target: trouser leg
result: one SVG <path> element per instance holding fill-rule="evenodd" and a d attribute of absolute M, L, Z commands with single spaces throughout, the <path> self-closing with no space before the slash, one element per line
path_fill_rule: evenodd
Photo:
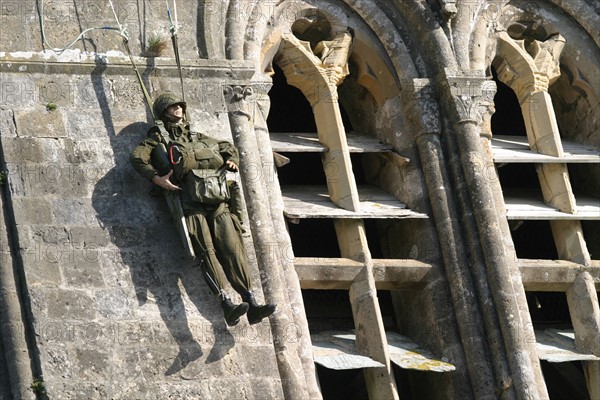
<path fill-rule="evenodd" d="M 215 251 L 215 247 L 212 238 L 215 231 L 211 232 L 210 226 L 206 217 L 202 214 L 198 213 L 186 217 L 190 236 L 194 250 L 201 258 L 201 268 L 203 276 L 213 294 L 218 296 L 224 315 L 225 320 L 228 326 L 234 326 L 238 324 L 241 316 L 248 311 L 249 305 L 245 302 L 238 304 L 233 303 L 223 290 L 225 283 L 221 270 L 228 271 L 227 267 L 223 268 L 220 264 Z M 215 236 L 217 245 L 221 242 L 220 237 Z M 218 245 L 217 251 L 222 251 L 222 245 Z M 209 222 L 214 225 L 212 217 Z"/>
<path fill-rule="evenodd" d="M 229 180 L 231 181 L 227 181 L 230 193 L 230 198 L 228 202 L 229 209 L 231 214 L 235 215 L 238 219 L 240 223 L 243 223 L 243 208 L 244 210 L 243 204 L 242 195 L 240 186 L 237 181 L 233 181 Z"/>
<path fill-rule="evenodd" d="M 211 291 L 217 295 L 221 293 L 225 283 L 218 258 L 216 257 L 215 248 L 212 239 L 210 229 L 205 216 L 201 214 L 194 214 L 186 217 L 190 238 L 195 252 L 200 259 L 201 263 L 201 270 L 204 278 Z"/>
<path fill-rule="evenodd" d="M 230 214 L 227 209 L 212 220 L 212 225 L 215 241 L 215 247 L 217 252 L 217 256 L 223 268 L 225 274 L 232 287 L 240 294 L 248 291 L 252 289 L 248 266 L 247 257 L 241 234 L 241 227 L 238 221 Z"/>

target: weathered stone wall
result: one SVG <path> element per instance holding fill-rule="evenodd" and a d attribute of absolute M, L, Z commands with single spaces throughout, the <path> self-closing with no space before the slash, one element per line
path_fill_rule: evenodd
<path fill-rule="evenodd" d="M 34 0 L 16 1 L 8 1 L 2 0 L 1 19 L 3 27 L 1 31 L 2 51 L 40 51 L 44 49 L 63 48 L 76 38 L 84 30 L 96 27 L 109 27 L 118 28 L 119 22 L 127 32 L 132 53 L 141 56 L 147 49 L 152 39 L 157 38 L 165 40 L 169 45 L 165 51 L 165 55 L 172 56 L 173 52 L 170 43 L 169 21 L 165 1 L 146 0 L 142 1 L 112 0 L 118 20 L 116 20 L 109 2 L 105 0 L 77 2 L 63 0 L 39 2 Z M 181 57 L 188 59 L 198 58 L 201 46 L 196 34 L 198 10 L 201 6 L 198 1 L 180 0 L 177 4 L 177 13 L 180 32 Z M 71 48 L 85 52 L 96 52 L 103 53 L 122 50 L 122 39 L 116 30 L 99 30 L 91 30 L 85 34 L 85 38 L 74 43 Z M 216 1 L 214 7 L 209 9 L 209 13 L 222 13 L 221 6 Z M 42 11 L 46 44 L 42 40 L 40 17 Z M 174 14 L 172 1 L 170 13 Z"/>
<path fill-rule="evenodd" d="M 219 305 L 205 284 L 196 262 L 186 259 L 162 198 L 149 195 L 150 185 L 129 166 L 128 157 L 132 147 L 146 136 L 148 115 L 134 74 L 110 65 L 128 61 L 119 57 L 94 64 L 83 61 L 69 74 L 59 67 L 54 74 L 44 73 L 44 65 L 35 62 L 36 56 L 25 60 L 14 60 L 13 67 L 2 63 L 1 148 L 8 179 L 2 188 L 14 215 L 18 243 L 20 263 L 26 279 L 27 295 L 35 332 L 35 349 L 50 399 L 163 398 L 280 398 L 281 390 L 268 322 L 249 327 L 245 319 L 235 328 L 226 328 Z M 228 80 L 218 71 L 239 69 L 243 62 L 199 66 L 186 81 L 186 98 L 199 130 L 212 136 L 232 140 L 221 85 Z M 179 90 L 179 78 L 150 76 L 150 88 Z M 261 287 L 252 246 L 249 245 L 255 285 Z"/>
<path fill-rule="evenodd" d="M 2 343 L 0 354 L 0 398 L 29 390 L 30 380 L 43 377 L 50 398 L 282 398 L 282 377 L 295 377 L 285 352 L 300 353 L 276 341 L 277 360 L 269 325 L 225 327 L 219 309 L 193 263 L 185 258 L 162 200 L 149 195 L 150 184 L 134 174 L 127 161 L 129 150 L 144 137 L 149 116 L 117 30 L 95 30 L 61 54 L 41 50 L 65 45 L 85 29 L 95 26 L 117 26 L 109 1 L 72 2 L 0 1 L 0 159 L 8 178 L 2 189 L 0 308 Z M 503 388 L 507 361 L 515 357 L 510 373 L 522 398 L 535 386 L 527 377 L 540 369 L 525 362 L 519 334 L 531 334 L 524 296 L 518 305 L 526 318 L 503 335 L 494 319 L 483 328 L 480 315 L 496 315 L 503 326 L 513 319 L 513 310 L 503 307 L 521 291 L 502 291 L 516 273 L 513 260 L 504 253 L 480 254 L 482 250 L 496 251 L 492 243 L 510 242 L 509 232 L 496 229 L 504 211 L 493 212 L 493 196 L 501 197 L 501 187 L 492 193 L 478 176 L 480 116 L 462 113 L 468 104 L 487 105 L 476 89 L 484 82 L 497 52 L 497 35 L 518 21 L 530 23 L 543 34 L 559 32 L 568 39 L 560 70 L 565 74 L 550 91 L 559 104 L 556 114 L 564 136 L 597 146 L 598 62 L 597 6 L 591 0 L 486 2 L 423 1 L 383 2 L 369 0 L 319 1 L 179 1 L 179 36 L 187 98 L 200 129 L 215 137 L 232 138 L 221 86 L 255 78 L 264 82 L 283 34 L 299 33 L 295 21 L 321 16 L 340 29 L 352 28 L 354 35 L 348 82 L 340 86 L 341 101 L 355 128 L 391 144 L 411 162 L 399 166 L 373 157 L 365 163 L 374 181 L 419 211 L 429 211 L 429 222 L 400 223 L 382 233 L 384 252 L 394 258 L 414 257 L 436 265 L 429 285 L 417 295 L 403 293 L 393 297 L 402 331 L 440 354 L 449 355 L 458 372 L 419 381 L 425 396 L 465 398 L 493 393 L 491 362 L 496 370 L 493 384 Z M 133 56 L 145 54 L 151 38 L 166 41 L 165 58 L 135 58 L 152 92 L 180 87 L 171 51 L 165 2 L 114 0 L 115 11 L 127 31 Z M 7 378 L 15 368 L 32 362 L 21 383 Z M 431 98 L 417 100 L 419 83 L 433 86 Z M 489 355 L 485 343 L 506 343 L 506 348 Z M 310 375 L 312 362 L 308 349 L 302 359 L 304 372 Z M 300 289 L 295 292 L 295 316 L 302 316 Z M 490 295 L 500 292 L 504 296 L 489 313 Z M 251 245 L 254 283 L 261 281 Z M 577 182 L 577 187 L 597 187 L 597 180 Z M 298 340 L 292 323 L 286 337 L 277 339 Z M 254 235 L 263 245 L 275 235 L 258 235 Z M 594 236 L 598 236 L 597 222 L 591 222 Z M 487 294 L 487 279 L 494 283 Z"/>

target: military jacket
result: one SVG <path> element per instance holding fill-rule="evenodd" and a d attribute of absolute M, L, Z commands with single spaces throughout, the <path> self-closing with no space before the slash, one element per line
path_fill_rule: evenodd
<path fill-rule="evenodd" d="M 231 143 L 227 141 L 219 141 L 201 133 L 198 133 L 191 130 L 188 124 L 176 124 L 165 122 L 165 129 L 169 136 L 169 143 L 176 143 L 188 144 L 194 142 L 199 142 L 207 148 L 218 149 L 218 152 L 213 153 L 212 157 L 206 158 L 198 165 L 197 169 L 217 168 L 227 161 L 231 161 L 237 165 L 239 164 L 239 154 L 237 148 Z M 156 175 L 160 175 L 158 169 L 152 162 L 152 158 L 153 150 L 162 143 L 167 145 L 163 139 L 158 127 L 153 127 L 148 132 L 148 137 L 133 149 L 130 156 L 130 161 L 135 170 L 148 180 L 152 180 Z M 185 209 L 188 202 L 186 198 L 186 190 L 182 190 L 182 202 Z M 173 182 L 180 186 L 184 185 L 184 182 Z"/>

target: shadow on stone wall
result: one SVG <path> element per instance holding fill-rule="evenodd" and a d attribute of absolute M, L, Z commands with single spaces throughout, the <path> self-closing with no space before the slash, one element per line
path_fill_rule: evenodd
<path fill-rule="evenodd" d="M 140 343 L 140 347 L 146 347 L 152 358 L 160 360 L 158 374 L 173 375 L 183 370 L 192 362 L 198 360 L 207 364 L 221 360 L 235 344 L 234 338 L 226 327 L 218 303 L 204 282 L 197 264 L 186 257 L 163 198 L 149 195 L 151 183 L 147 182 L 133 170 L 128 161 L 130 151 L 135 145 L 146 137 L 146 132 L 150 125 L 142 122 L 133 123 L 116 132 L 111 111 L 105 96 L 107 92 L 102 77 L 102 67 L 98 66 L 92 76 L 93 86 L 101 108 L 114 158 L 114 166 L 95 184 L 92 196 L 92 203 L 100 223 L 110 235 L 111 241 L 108 245 L 114 254 L 106 268 L 117 276 L 115 289 L 122 289 L 130 301 L 128 309 L 117 311 L 108 317 L 132 320 L 140 325 L 156 319 L 157 311 L 165 326 L 152 323 L 152 343 Z M 201 344 L 212 345 L 209 354 L 204 355 Z M 174 357 L 175 350 L 171 343 L 178 347 L 178 354 Z M 188 315 L 195 316 L 191 324 Z M 125 275 L 128 268 L 130 279 Z M 201 313 L 200 317 L 193 306 Z"/>

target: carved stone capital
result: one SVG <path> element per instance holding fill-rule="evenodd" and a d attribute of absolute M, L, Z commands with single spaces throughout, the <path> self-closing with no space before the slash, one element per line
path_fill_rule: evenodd
<path fill-rule="evenodd" d="M 482 85 L 482 97 L 480 105 L 481 109 L 482 121 L 482 126 L 481 135 L 490 139 L 492 138 L 491 117 L 495 113 L 496 109 L 495 108 L 494 97 L 497 91 L 497 86 L 495 82 L 491 80 L 486 80 Z"/>
<path fill-rule="evenodd" d="M 251 85 L 226 85 L 222 87 L 226 106 L 229 113 L 245 116 L 251 121 L 253 114 L 253 109 L 255 102 L 255 88 Z"/>
<path fill-rule="evenodd" d="M 566 41 L 561 35 L 557 34 L 543 42 L 536 40 L 519 40 L 511 38 L 507 32 L 499 32 L 498 37 L 498 46 L 497 55 L 503 60 L 495 65 L 499 79 L 514 90 L 521 103 L 527 99 L 529 95 L 536 92 L 547 91 L 549 86 L 560 76 L 560 69 L 559 60 Z"/>
<path fill-rule="evenodd" d="M 245 117 L 253 123 L 255 128 L 260 129 L 266 129 L 266 119 L 268 115 L 270 106 L 270 100 L 268 93 L 272 86 L 272 82 L 265 82 L 257 81 L 240 83 L 222 86 L 223 94 L 227 111 L 234 116 L 241 116 Z"/>
<path fill-rule="evenodd" d="M 287 82 L 301 90 L 312 105 L 322 101 L 337 100 L 337 87 L 349 73 L 347 64 L 352 42 L 352 36 L 347 32 L 342 32 L 337 35 L 334 40 L 319 42 L 313 51 L 309 43 L 300 40 L 292 35 L 282 35 L 282 46 L 277 57 L 277 62 L 284 72 Z"/>
<path fill-rule="evenodd" d="M 439 0 L 441 10 L 446 19 L 451 19 L 455 17 L 458 12 L 458 10 L 456 4 L 456 0 Z"/>
<path fill-rule="evenodd" d="M 479 71 L 472 71 L 472 73 L 462 74 L 456 74 L 447 70 L 446 73 L 446 82 L 449 87 L 448 93 L 459 123 L 460 122 L 470 122 L 481 125 L 483 124 L 493 108 L 493 99 L 496 92 L 496 85 L 494 81 L 488 79 Z"/>
<path fill-rule="evenodd" d="M 249 86 L 233 85 L 227 85 L 223 87 L 223 91 L 225 98 L 228 102 L 233 101 L 240 101 L 252 95 L 253 95 L 254 91 L 253 87 L 248 85 Z"/>

